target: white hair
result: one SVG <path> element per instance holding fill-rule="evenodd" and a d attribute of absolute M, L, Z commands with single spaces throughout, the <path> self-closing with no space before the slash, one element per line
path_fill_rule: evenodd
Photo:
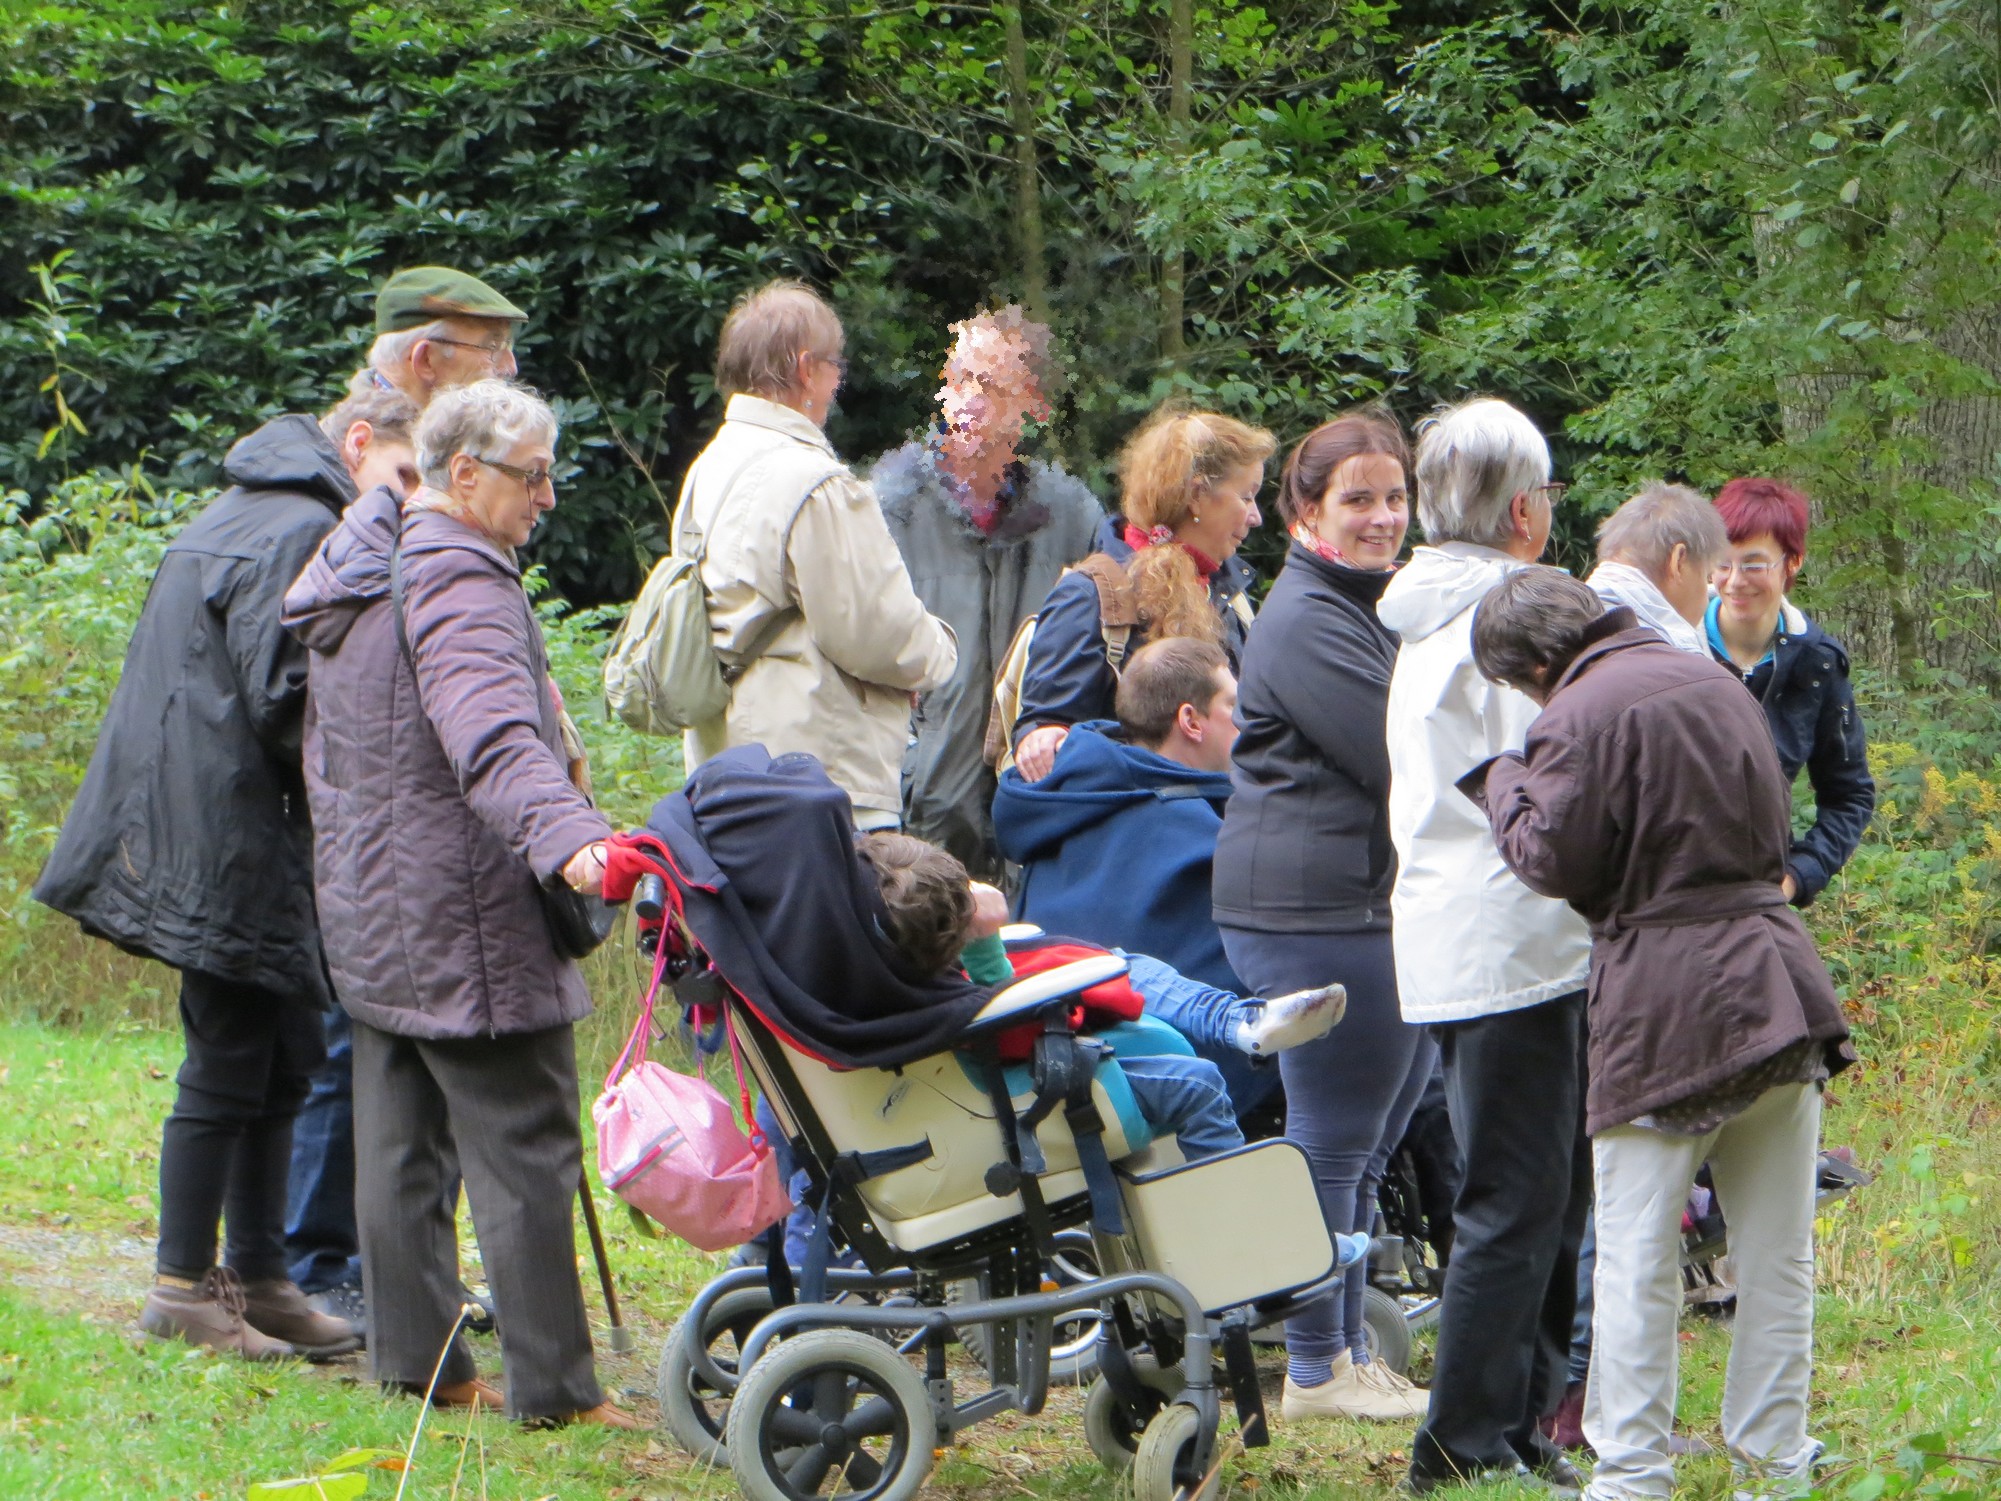
<path fill-rule="evenodd" d="M 430 323 L 407 329 L 380 334 L 371 345 L 367 365 L 391 380 L 406 362 L 412 349 L 422 340 L 451 338 L 451 327 L 444 320 L 435 320 Z"/>
<path fill-rule="evenodd" d="M 540 439 L 553 446 L 560 426 L 553 410 L 534 391 L 501 378 L 489 378 L 437 393 L 426 408 L 415 431 L 419 471 L 428 484 L 441 489 L 449 484 L 450 461 L 460 453 L 499 462 L 517 444 Z"/>
<path fill-rule="evenodd" d="M 1707 499 L 1689 487 L 1658 482 L 1642 489 L 1603 522 L 1596 531 L 1599 561 L 1621 559 L 1659 583 L 1677 544 L 1685 546 L 1689 563 L 1703 569 L 1722 559 L 1729 551 L 1729 537 L 1721 516 Z"/>
<path fill-rule="evenodd" d="M 1504 401 L 1478 397 L 1443 410 L 1421 421 L 1414 466 L 1418 514 L 1428 540 L 1435 544 L 1453 540 L 1497 547 L 1509 534 L 1512 497 L 1549 484 L 1552 460 L 1544 437 L 1528 417 Z"/>

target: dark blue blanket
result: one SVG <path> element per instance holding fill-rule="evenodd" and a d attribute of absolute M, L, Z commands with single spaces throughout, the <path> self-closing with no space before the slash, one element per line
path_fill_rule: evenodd
<path fill-rule="evenodd" d="M 700 766 L 682 790 L 659 801 L 647 826 L 667 843 L 685 879 L 686 921 L 719 972 L 772 1026 L 808 1052 L 842 1067 L 889 1067 L 946 1051 L 993 992 L 957 973 L 929 978 L 913 973 L 886 937 L 886 917 L 875 876 L 856 851 L 850 800 L 810 754 L 771 757 L 761 745 L 734 747 Z"/>

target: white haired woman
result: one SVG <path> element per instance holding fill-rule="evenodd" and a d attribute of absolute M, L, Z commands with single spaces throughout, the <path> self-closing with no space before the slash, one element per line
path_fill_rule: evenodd
<path fill-rule="evenodd" d="M 449 1339 L 437 1394 L 444 1405 L 501 1404 L 452 1330 L 461 1306 L 456 1237 L 446 1195 L 453 1142 L 499 1316 L 510 1414 L 523 1420 L 637 1426 L 606 1400 L 596 1380 L 576 1263 L 572 1210 L 582 1171 L 573 1024 L 591 1010 L 582 973 L 554 946 L 538 886 L 559 880 L 586 892 L 601 885 L 607 823 L 569 777 L 543 642 L 523 590 L 516 553 L 555 500 L 550 474 L 558 423 L 535 394 L 497 379 L 437 394 L 416 430 L 422 486 L 402 510 L 381 490 L 353 505 L 287 596 L 285 621 L 311 651 L 304 761 L 315 834 L 316 887 L 328 963 L 340 1002 L 353 1020 L 357 1205 L 373 1369 L 384 1385 L 423 1391 Z"/>
<path fill-rule="evenodd" d="M 1511 572 L 1535 562 L 1547 544 L 1556 497 L 1548 446 L 1530 418 L 1502 401 L 1480 398 L 1453 407 L 1422 423 L 1415 463 L 1418 514 L 1428 540 L 1386 587 L 1377 614 L 1402 639 L 1388 693 L 1389 825 L 1398 865 L 1390 903 L 1397 984 L 1404 1020 L 1431 1026 L 1439 1042 L 1454 1128 L 1465 1152 L 1465 1179 L 1455 1207 L 1456 1231 L 1427 1419 L 1413 1442 L 1410 1483 L 1418 1492 L 1465 1480 L 1536 1473 L 1560 1486 L 1575 1486 L 1576 1473 L 1536 1427 L 1560 1397 L 1575 1296 L 1575 1261 L 1590 1193 L 1590 1155 L 1583 1133 L 1585 1008 L 1590 936 L 1565 903 L 1532 892 L 1506 868 L 1484 816 L 1453 785 L 1477 764 L 1521 746 L 1537 706 L 1520 692 L 1487 681 L 1472 660 L 1474 608 Z"/>

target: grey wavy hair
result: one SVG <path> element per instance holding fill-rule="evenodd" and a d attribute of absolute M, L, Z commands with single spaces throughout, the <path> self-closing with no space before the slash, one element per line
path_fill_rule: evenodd
<path fill-rule="evenodd" d="M 1509 505 L 1514 496 L 1549 484 L 1552 462 L 1545 438 L 1528 417 L 1510 404 L 1493 398 L 1477 398 L 1449 407 L 1421 421 L 1414 466 L 1418 514 L 1428 542 L 1456 541 L 1499 547 L 1510 533 Z"/>
<path fill-rule="evenodd" d="M 451 459 L 461 452 L 489 460 L 501 460 L 517 443 L 538 440 L 554 445 L 560 426 L 552 408 L 532 389 L 498 378 L 489 378 L 437 393 L 426 408 L 415 431 L 419 471 L 428 485 L 441 489 L 448 485 Z"/>
<path fill-rule="evenodd" d="M 1656 581 L 1664 574 L 1676 544 L 1686 547 L 1689 563 L 1704 571 L 1724 557 L 1730 545 L 1726 525 L 1710 501 L 1690 487 L 1660 482 L 1647 485 L 1602 522 L 1596 532 L 1598 561 L 1622 560 Z"/>
<path fill-rule="evenodd" d="M 342 443 L 349 429 L 355 422 L 364 421 L 369 424 L 377 440 L 407 443 L 413 441 L 413 432 L 421 414 L 417 403 L 399 390 L 382 388 L 369 379 L 369 373 L 365 368 L 350 382 L 349 393 L 320 419 L 321 430 L 337 446 Z"/>

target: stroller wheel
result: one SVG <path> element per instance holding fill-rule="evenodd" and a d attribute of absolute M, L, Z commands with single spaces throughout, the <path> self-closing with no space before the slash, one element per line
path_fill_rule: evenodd
<path fill-rule="evenodd" d="M 1220 1493 L 1220 1475 L 1211 1473 L 1215 1435 L 1203 1433 L 1204 1421 L 1196 1409 L 1176 1402 L 1162 1409 L 1148 1424 L 1140 1438 L 1131 1473 L 1134 1501 L 1209 1501 Z"/>
<path fill-rule="evenodd" d="M 1370 1286 L 1364 1289 L 1363 1312 L 1366 1340 L 1372 1358 L 1400 1376 L 1407 1374 L 1412 1354 L 1412 1333 L 1402 1305 L 1398 1299 L 1378 1288 Z"/>
<path fill-rule="evenodd" d="M 1083 1414 L 1084 1436 L 1095 1457 L 1107 1471 L 1119 1475 L 1131 1468 L 1145 1422 L 1136 1422 L 1117 1399 L 1103 1375 L 1094 1379 L 1087 1394 Z M 1179 1366 L 1164 1373 L 1152 1354 L 1142 1353 L 1131 1356 L 1134 1372 L 1144 1386 L 1160 1392 L 1165 1400 L 1179 1394 L 1182 1382 Z"/>
<path fill-rule="evenodd" d="M 728 1463 L 723 1434 L 733 1393 L 719 1390 L 695 1369 L 689 1342 L 694 1334 L 686 1317 L 674 1324 L 663 1347 L 658 1367 L 657 1392 L 664 1425 L 688 1455 L 704 1463 L 719 1465 Z M 752 1286 L 724 1294 L 709 1311 L 701 1344 L 712 1362 L 726 1375 L 737 1375 L 737 1352 L 755 1324 L 773 1309 L 767 1288 Z"/>
<path fill-rule="evenodd" d="M 918 1493 L 931 1469 L 938 1432 L 928 1393 L 920 1373 L 888 1344 L 856 1330 L 824 1329 L 804 1333 L 769 1350 L 744 1377 L 729 1410 L 726 1439 L 732 1472 L 746 1501 L 801 1501 L 838 1494 L 856 1501 L 908 1501 Z"/>

